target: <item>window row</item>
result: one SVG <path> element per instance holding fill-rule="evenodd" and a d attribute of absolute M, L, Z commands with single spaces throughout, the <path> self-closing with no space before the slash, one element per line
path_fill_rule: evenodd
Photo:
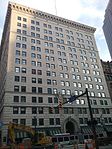
<path fill-rule="evenodd" d="M 41 118 L 37 119 L 33 118 L 32 121 L 32 126 L 44 126 L 46 122 L 45 123 L 45 119 Z M 49 125 L 60 125 L 60 118 L 54 118 L 56 119 L 52 118 L 49 118 Z M 23 125 L 27 125 L 26 122 L 27 124 L 27 120 L 23 118 L 22 120 L 21 118 L 19 122 L 19 119 L 16 118 L 16 119 L 11 120 L 13 121 L 13 122 L 18 124 L 19 123 Z"/>
<path fill-rule="evenodd" d="M 103 121 L 101 118 L 96 118 L 97 122 L 101 124 L 102 124 L 102 120 L 104 124 L 105 123 L 112 123 L 112 118 L 110 117 L 105 117 L 104 119 L 103 117 Z M 82 124 L 87 124 L 87 123 L 89 119 L 87 118 L 79 118 L 79 123 Z"/>
<path fill-rule="evenodd" d="M 17 95 L 13 97 L 13 102 L 19 102 L 26 103 L 27 101 L 27 97 L 25 96 L 17 96 Z M 39 97 L 33 96 L 31 98 L 31 102 L 34 103 L 44 103 L 43 97 L 37 96 Z M 58 97 L 54 96 L 55 97 L 48 97 L 47 99 L 49 104 L 50 103 L 58 103 L 58 99 L 59 101 Z"/>
<path fill-rule="evenodd" d="M 95 114 L 101 114 L 99 113 L 106 114 L 110 114 L 110 109 L 106 108 L 104 109 L 92 108 L 92 113 Z M 88 112 L 87 108 L 78 108 L 78 114 L 88 114 Z"/>
<path fill-rule="evenodd" d="M 26 65 L 27 64 L 27 60 L 26 59 L 22 59 L 16 58 L 15 60 L 15 64 L 21 64 Z"/>

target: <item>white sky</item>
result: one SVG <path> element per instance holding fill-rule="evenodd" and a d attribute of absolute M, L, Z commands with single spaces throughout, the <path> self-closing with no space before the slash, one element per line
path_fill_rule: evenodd
<path fill-rule="evenodd" d="M 56 1 L 57 13 L 58 16 L 78 22 L 92 26 L 96 28 L 97 29 L 95 35 L 95 37 L 96 41 L 100 56 L 101 59 L 106 61 L 111 60 L 109 52 L 105 39 L 102 29 L 105 11 L 106 8 L 109 0 L 12 0 L 12 2 L 14 2 L 22 4 L 35 9 L 50 13 L 56 15 L 55 5 L 55 1 Z M 8 0 L 0 0 L 0 40 L 1 40 L 4 22 L 5 17 L 8 3 Z"/>

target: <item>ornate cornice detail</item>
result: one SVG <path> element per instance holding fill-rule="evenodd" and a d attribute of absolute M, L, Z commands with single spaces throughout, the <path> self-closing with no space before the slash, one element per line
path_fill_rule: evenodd
<path fill-rule="evenodd" d="M 96 28 L 91 27 L 87 25 L 82 24 L 77 22 L 66 19 L 50 14 L 37 10 L 31 8 L 15 3 L 9 2 L 8 8 L 12 8 L 10 9 L 18 11 L 32 15 L 35 17 L 41 18 L 47 20 L 52 21 L 56 23 L 64 25 L 70 27 L 81 30 L 86 31 L 93 33 L 96 31 Z"/>

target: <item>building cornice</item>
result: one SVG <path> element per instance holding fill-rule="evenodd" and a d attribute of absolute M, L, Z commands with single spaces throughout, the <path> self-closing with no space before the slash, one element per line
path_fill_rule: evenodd
<path fill-rule="evenodd" d="M 34 16 L 35 17 L 41 18 L 47 20 L 60 24 L 64 25 L 68 27 L 70 27 L 81 30 L 88 32 L 94 33 L 96 30 L 96 28 L 88 26 L 89 25 L 86 25 L 73 21 L 63 18 L 47 13 L 34 9 L 28 7 L 15 3 L 9 2 L 9 3 L 8 7 L 12 9 L 10 10 L 14 10 L 29 14 Z"/>

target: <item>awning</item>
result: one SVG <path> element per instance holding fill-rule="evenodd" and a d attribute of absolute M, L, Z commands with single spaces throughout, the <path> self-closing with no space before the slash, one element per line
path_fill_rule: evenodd
<path fill-rule="evenodd" d="M 37 128 L 36 131 L 39 132 L 43 132 L 47 135 L 51 135 L 51 136 L 56 134 L 60 134 L 61 132 L 61 128 L 59 127 L 50 127 L 52 128 L 48 127 L 49 128 L 44 127 L 46 128 Z M 24 131 L 19 130 L 15 130 L 15 137 L 18 138 L 23 138 L 30 137 L 30 134 L 32 136 L 30 133 L 29 131 L 29 133 Z"/>
<path fill-rule="evenodd" d="M 108 132 L 112 132 L 112 125 L 106 125 L 105 128 L 106 128 Z"/>
<path fill-rule="evenodd" d="M 85 126 L 83 126 L 81 127 L 82 133 L 87 134 L 92 134 L 92 130 L 91 127 Z M 104 131 L 103 127 L 101 126 L 97 126 L 95 127 L 96 129 L 96 133 L 99 134 L 103 133 Z"/>
<path fill-rule="evenodd" d="M 61 128 L 59 127 L 49 127 L 47 128 L 38 128 L 37 131 L 40 132 L 45 132 L 46 135 L 51 135 L 60 134 L 61 132 Z"/>

